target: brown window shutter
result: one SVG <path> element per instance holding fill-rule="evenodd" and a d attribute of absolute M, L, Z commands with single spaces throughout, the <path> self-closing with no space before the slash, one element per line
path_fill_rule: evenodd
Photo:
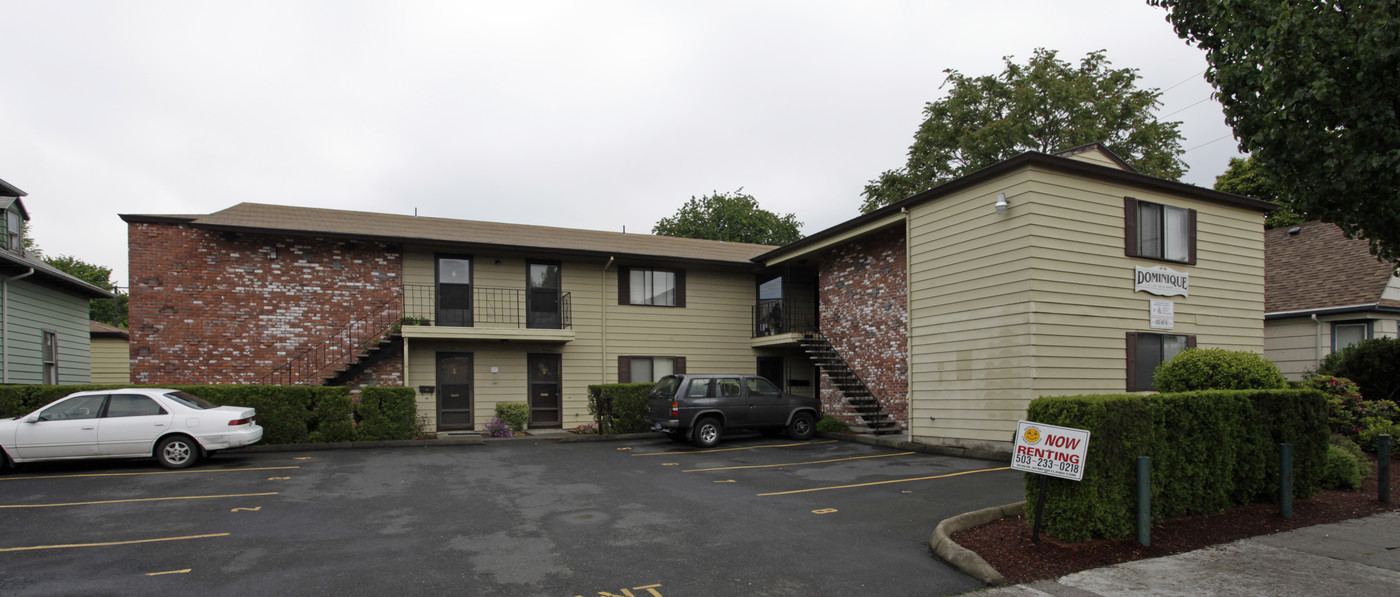
<path fill-rule="evenodd" d="M 1124 221 L 1125 255 L 1131 257 L 1138 256 L 1138 201 L 1130 197 L 1124 197 Z"/>
<path fill-rule="evenodd" d="M 1126 375 L 1126 388 L 1128 392 L 1136 391 L 1137 384 L 1136 373 L 1136 367 L 1137 357 L 1136 353 L 1137 339 L 1137 332 L 1127 332 L 1126 337 L 1126 356 L 1127 360 Z"/>
<path fill-rule="evenodd" d="M 1197 257 L 1197 210 L 1188 210 L 1188 265 L 1196 265 Z"/>
<path fill-rule="evenodd" d="M 686 357 L 674 357 L 673 368 L 673 373 L 678 374 L 686 374 Z"/>
<path fill-rule="evenodd" d="M 685 270 L 677 270 L 675 273 L 676 299 L 675 307 L 682 308 L 686 306 L 686 297 Z"/>
<path fill-rule="evenodd" d="M 1196 348 L 1197 344 L 1196 335 L 1187 335 L 1187 348 Z"/>
<path fill-rule="evenodd" d="M 630 363 L 631 357 L 625 356 L 618 356 L 618 383 L 630 383 Z"/>
<path fill-rule="evenodd" d="M 618 267 L 618 305 L 626 305 L 630 304 L 630 268 L 626 267 Z"/>

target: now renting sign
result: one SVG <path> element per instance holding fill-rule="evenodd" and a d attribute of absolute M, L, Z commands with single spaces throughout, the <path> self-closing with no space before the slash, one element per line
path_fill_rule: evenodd
<path fill-rule="evenodd" d="M 1011 469 L 1078 481 L 1082 480 L 1090 435 L 1089 431 L 1019 420 L 1013 454 Z"/>

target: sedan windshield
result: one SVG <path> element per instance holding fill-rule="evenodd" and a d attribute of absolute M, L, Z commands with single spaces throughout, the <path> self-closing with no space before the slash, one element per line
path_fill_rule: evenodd
<path fill-rule="evenodd" d="M 181 391 L 176 391 L 165 394 L 164 396 L 174 401 L 190 408 L 200 410 L 218 408 L 216 405 L 194 395 Z"/>

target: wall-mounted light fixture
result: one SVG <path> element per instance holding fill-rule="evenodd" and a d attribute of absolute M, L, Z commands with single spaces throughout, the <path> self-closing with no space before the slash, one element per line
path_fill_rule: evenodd
<path fill-rule="evenodd" d="M 1008 210 L 1010 205 L 1005 194 L 1000 192 L 994 205 L 996 213 L 1003 214 Z"/>

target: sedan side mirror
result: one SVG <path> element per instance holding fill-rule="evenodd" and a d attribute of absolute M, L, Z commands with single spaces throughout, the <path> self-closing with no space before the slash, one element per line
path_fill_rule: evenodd
<path fill-rule="evenodd" d="M 40 419 L 39 414 L 34 414 L 25 418 L 24 421 L 26 423 L 32 423 L 30 424 L 37 423 Z"/>

